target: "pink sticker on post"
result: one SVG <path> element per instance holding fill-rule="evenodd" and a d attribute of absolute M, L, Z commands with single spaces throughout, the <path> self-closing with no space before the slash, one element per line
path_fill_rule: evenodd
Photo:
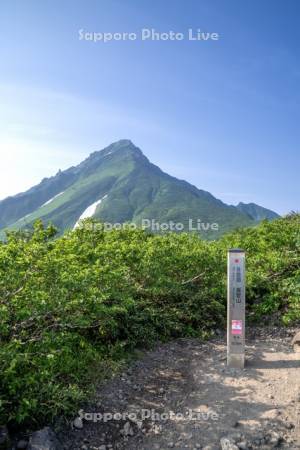
<path fill-rule="evenodd" d="M 231 326 L 232 334 L 235 335 L 241 335 L 242 333 L 242 320 L 232 320 L 232 328 Z"/>

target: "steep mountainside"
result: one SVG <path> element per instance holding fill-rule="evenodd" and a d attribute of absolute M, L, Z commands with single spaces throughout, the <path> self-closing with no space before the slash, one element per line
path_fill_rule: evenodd
<path fill-rule="evenodd" d="M 266 210 L 256 205 L 255 216 L 241 207 L 226 205 L 208 192 L 201 190 L 186 182 L 172 177 L 150 162 L 130 140 L 121 140 L 100 151 L 94 152 L 79 165 L 57 173 L 54 177 L 45 179 L 38 185 L 23 193 L 0 201 L 0 230 L 7 228 L 17 229 L 31 226 L 36 219 L 40 218 L 46 222 L 52 221 L 61 231 L 74 228 L 80 219 L 92 216 L 106 222 L 114 223 L 133 222 L 140 225 L 145 218 L 161 223 L 170 222 L 182 223 L 185 231 L 189 230 L 188 223 L 195 229 L 197 220 L 200 225 L 200 234 L 207 238 L 214 238 L 229 230 L 239 226 L 250 226 L 257 222 L 259 214 Z M 211 230 L 211 224 L 217 224 L 217 229 Z"/>

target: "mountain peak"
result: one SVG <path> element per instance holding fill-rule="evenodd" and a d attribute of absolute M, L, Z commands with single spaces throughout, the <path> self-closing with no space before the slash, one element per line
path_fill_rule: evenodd
<path fill-rule="evenodd" d="M 97 150 L 93 152 L 83 161 L 77 166 L 76 166 L 75 170 L 80 170 L 85 167 L 88 168 L 94 167 L 106 160 L 108 156 L 114 156 L 118 157 L 120 156 L 124 157 L 131 156 L 135 156 L 146 158 L 140 149 L 133 144 L 131 140 L 127 139 L 122 139 L 113 143 L 101 150 Z"/>
<path fill-rule="evenodd" d="M 143 155 L 142 151 L 136 146 L 135 146 L 131 140 L 127 139 L 122 139 L 113 143 L 101 150 L 93 151 L 95 152 L 91 153 L 87 159 L 93 156 L 97 155 L 102 156 L 106 156 L 110 154 L 114 154 L 118 152 L 123 152 L 128 151 L 126 152 L 134 153 L 139 155 Z"/>
<path fill-rule="evenodd" d="M 117 141 L 110 145 L 116 145 L 127 146 L 131 146 L 135 147 L 133 143 L 130 139 L 121 139 Z"/>
<path fill-rule="evenodd" d="M 133 152 L 140 154 L 140 155 L 143 154 L 141 150 L 136 146 L 133 143 L 130 139 L 122 139 L 113 143 L 101 151 L 103 152 L 109 150 L 112 152 L 115 152 L 121 150 L 130 150 Z"/>
<path fill-rule="evenodd" d="M 93 152 L 80 164 L 58 173 L 23 193 L 0 202 L 0 232 L 6 227 L 17 229 L 31 226 L 36 219 L 42 219 L 45 223 L 52 222 L 62 231 L 72 229 L 81 217 L 92 212 L 93 217 L 112 224 L 130 222 L 140 225 L 143 220 L 153 220 L 159 223 L 179 223 L 187 232 L 191 219 L 193 224 L 200 220 L 207 226 L 204 232 L 201 228 L 198 232 L 207 238 L 215 237 L 238 226 L 250 226 L 265 218 L 273 219 L 276 214 L 257 205 L 251 204 L 240 204 L 236 207 L 227 205 L 207 192 L 200 190 L 186 182 L 177 179 L 161 171 L 157 166 L 153 165 L 138 147 L 129 139 L 121 139 L 100 150 Z M 217 230 L 210 230 L 210 224 L 217 225 Z"/>

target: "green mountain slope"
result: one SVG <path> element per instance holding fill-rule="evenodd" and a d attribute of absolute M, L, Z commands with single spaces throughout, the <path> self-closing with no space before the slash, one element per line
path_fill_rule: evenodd
<path fill-rule="evenodd" d="M 257 222 L 259 222 L 265 219 L 272 220 L 273 220 L 280 217 L 277 213 L 271 210 L 265 208 L 254 203 L 245 204 L 245 203 L 240 202 L 237 206 L 238 209 L 242 212 L 246 214 L 252 219 Z"/>
<path fill-rule="evenodd" d="M 0 201 L 0 230 L 7 228 L 16 229 L 32 226 L 33 222 L 39 218 L 46 222 L 52 221 L 61 231 L 72 228 L 76 225 L 81 217 L 92 216 L 106 222 L 115 223 L 134 222 L 140 225 L 145 218 L 161 223 L 169 222 L 183 223 L 184 231 L 188 231 L 188 223 L 195 229 L 197 220 L 202 224 L 199 231 L 205 238 L 214 238 L 233 228 L 253 225 L 258 221 L 241 208 L 225 204 L 206 191 L 200 190 L 188 183 L 170 176 L 151 163 L 130 140 L 121 140 L 100 151 L 93 153 L 80 164 L 65 171 L 60 171 L 53 177 L 46 179 L 26 192 Z M 213 231 L 211 224 L 216 224 Z"/>

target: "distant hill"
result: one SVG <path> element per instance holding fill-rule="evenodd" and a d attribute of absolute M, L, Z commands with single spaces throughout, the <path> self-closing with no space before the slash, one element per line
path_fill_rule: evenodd
<path fill-rule="evenodd" d="M 269 220 L 273 220 L 280 217 L 277 213 L 271 210 L 265 208 L 254 203 L 250 203 L 246 204 L 241 202 L 236 207 L 242 212 L 246 214 L 252 219 L 257 222 L 259 222 L 265 219 Z"/>
<path fill-rule="evenodd" d="M 15 229 L 30 227 L 36 219 L 54 223 L 61 231 L 74 228 L 80 219 L 92 216 L 106 222 L 113 223 L 133 222 L 139 225 L 146 219 L 162 223 L 176 222 L 184 224 L 184 231 L 188 231 L 189 220 L 194 228 L 199 220 L 207 229 L 207 224 L 217 224 L 219 229 L 198 230 L 202 236 L 209 239 L 217 237 L 227 231 L 238 227 L 250 226 L 265 218 L 272 219 L 279 215 L 255 204 L 246 205 L 241 203 L 237 206 L 228 205 L 217 199 L 210 193 L 199 189 L 185 181 L 180 180 L 165 173 L 158 167 L 152 164 L 142 152 L 129 140 L 120 140 L 100 151 L 95 152 L 77 166 L 59 172 L 53 177 L 43 179 L 40 183 L 27 191 L 0 201 L 0 231 L 6 228 Z"/>

